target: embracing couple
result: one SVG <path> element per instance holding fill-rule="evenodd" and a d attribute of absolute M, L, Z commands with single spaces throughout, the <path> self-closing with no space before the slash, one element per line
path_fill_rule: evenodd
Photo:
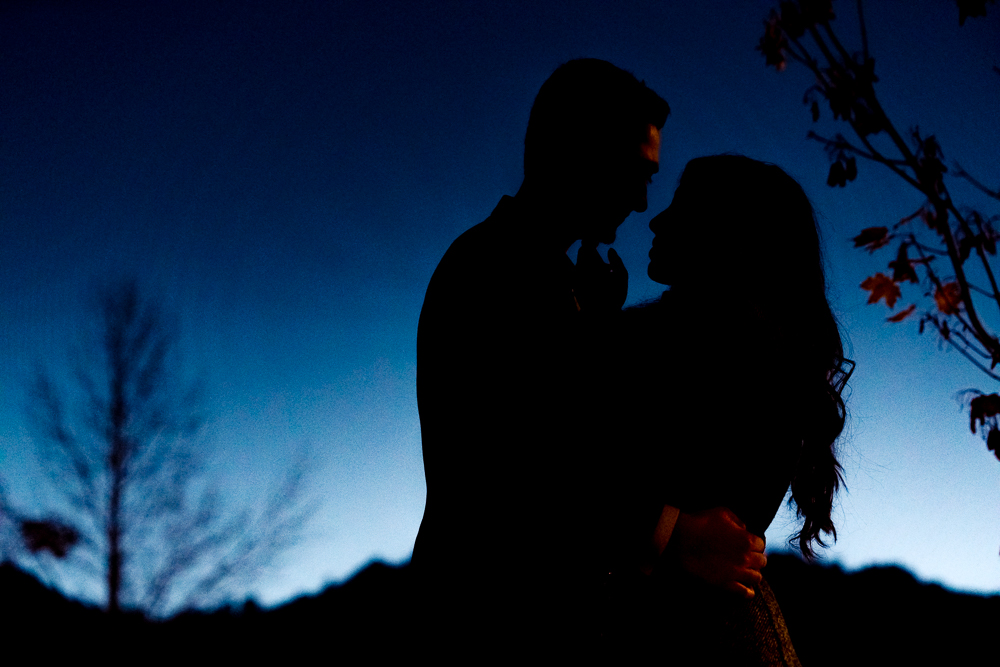
<path fill-rule="evenodd" d="M 659 167 L 660 133 L 670 110 L 666 102 L 633 75 L 604 61 L 583 58 L 561 65 L 542 87 L 532 108 L 525 140 L 524 183 L 514 197 L 503 197 L 489 218 L 462 234 L 445 253 L 428 286 L 417 333 L 417 388 L 427 489 L 426 507 L 411 562 L 421 584 L 419 642 L 443 658 L 475 663 L 494 661 L 651 661 L 669 664 L 798 664 L 778 606 L 760 572 L 766 564 L 763 535 L 789 489 L 804 521 L 796 540 L 807 557 L 824 532 L 835 534 L 830 515 L 841 472 L 832 447 L 844 424 L 845 361 L 838 327 L 828 305 L 813 209 L 799 185 L 777 167 L 739 156 L 698 157 L 686 166 L 670 208 L 653 218 L 649 278 L 671 287 L 659 301 L 624 310 L 628 272 L 613 249 L 605 265 L 595 246 L 612 241 L 630 212 L 647 210 L 646 188 Z M 575 266 L 566 253 L 578 239 L 582 243 Z"/>

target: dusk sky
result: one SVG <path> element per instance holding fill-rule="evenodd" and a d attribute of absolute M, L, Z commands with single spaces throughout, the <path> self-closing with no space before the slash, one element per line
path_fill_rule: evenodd
<path fill-rule="evenodd" d="M 844 188 L 827 187 L 828 157 L 806 132 L 849 132 L 825 115 L 815 127 L 802 100 L 812 75 L 794 64 L 779 74 L 755 51 L 771 1 L 629 2 L 363 2 L 195 0 L 129 1 L 3 0 L 0 14 L 0 472 L 20 505 L 31 508 L 39 488 L 33 432 L 24 416 L 27 385 L 37 364 L 63 364 L 85 321 L 92 285 L 133 274 L 180 316 L 187 369 L 206 383 L 207 442 L 215 446 L 211 469 L 237 505 L 262 500 L 300 442 L 312 445 L 311 492 L 320 504 L 303 543 L 247 594 L 271 605 L 343 580 L 372 559 L 406 562 L 422 516 L 425 492 L 415 391 L 417 320 L 430 274 L 453 239 L 488 216 L 502 195 L 515 193 L 521 182 L 524 133 L 534 95 L 558 64 L 577 57 L 601 57 L 635 73 L 670 103 L 658 173 L 649 189 L 649 209 L 626 220 L 614 245 L 630 271 L 629 304 L 657 296 L 663 288 L 645 277 L 651 218 L 666 207 L 685 162 L 699 156 L 733 151 L 778 164 L 801 183 L 819 212 L 832 304 L 857 367 L 848 389 L 848 424 L 839 446 L 847 483 L 834 515 L 840 540 L 822 558 L 853 569 L 877 563 L 898 563 L 922 579 L 966 591 L 1000 593 L 1000 464 L 970 428 L 955 392 L 972 387 L 996 392 L 995 384 L 911 321 L 893 325 L 883 304 L 869 306 L 859 284 L 892 258 L 854 249 L 850 239 L 865 227 L 891 225 L 923 203 L 920 194 L 879 166 L 860 162 L 858 180 Z M 880 96 L 895 125 L 937 135 L 946 155 L 992 186 L 1000 182 L 1000 45 L 1000 5 L 960 28 L 955 4 L 944 0 L 870 0 L 864 6 Z M 753 391 L 746 369 L 759 364 L 747 349 L 735 356 L 720 391 Z M 837 1 L 835 27 L 858 50 L 856 2 Z M 781 549 L 794 529 L 791 514 L 781 513 L 767 532 L 768 549 Z M 955 184 L 955 198 L 997 213 L 997 204 Z M 70 593 L 93 600 L 94 591 L 69 581 Z M 726 437 L 724 427 L 692 438 Z M 1000 319 L 990 312 L 985 321 L 997 331 Z M 716 270 L 705 247 L 705 271 Z"/>

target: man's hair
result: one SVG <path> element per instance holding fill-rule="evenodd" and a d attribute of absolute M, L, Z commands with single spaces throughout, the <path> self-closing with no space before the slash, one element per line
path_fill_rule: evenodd
<path fill-rule="evenodd" d="M 531 110 L 525 141 L 524 167 L 525 179 L 549 180 L 572 176 L 568 172 L 627 154 L 646 140 L 648 124 L 661 129 L 670 111 L 668 103 L 629 72 L 603 60 L 587 58 L 572 60 L 560 66 L 541 87 Z"/>

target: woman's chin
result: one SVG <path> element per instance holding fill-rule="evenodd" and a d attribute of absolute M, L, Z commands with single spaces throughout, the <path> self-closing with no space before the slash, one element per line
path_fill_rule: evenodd
<path fill-rule="evenodd" d="M 655 282 L 666 285 L 671 284 L 671 277 L 661 264 L 660 264 L 654 260 L 649 263 L 647 270 L 648 277 Z"/>

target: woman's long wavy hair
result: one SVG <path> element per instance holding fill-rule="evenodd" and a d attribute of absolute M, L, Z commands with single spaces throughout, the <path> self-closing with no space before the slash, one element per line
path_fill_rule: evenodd
<path fill-rule="evenodd" d="M 756 325 L 748 342 L 767 358 L 780 376 L 794 383 L 789 411 L 795 436 L 802 439 L 791 480 L 791 499 L 804 523 L 793 538 L 806 558 L 814 558 L 813 542 L 826 547 L 821 534 L 837 535 L 831 516 L 834 497 L 843 481 L 842 470 L 833 446 L 844 428 L 846 413 L 842 393 L 854 363 L 845 358 L 840 332 L 826 297 L 826 283 L 814 210 L 800 185 L 779 167 L 734 154 L 693 159 L 685 168 L 674 201 L 667 247 L 675 280 L 671 291 L 688 289 L 700 295 L 699 302 L 718 313 L 724 303 L 728 313 L 749 313 Z"/>

